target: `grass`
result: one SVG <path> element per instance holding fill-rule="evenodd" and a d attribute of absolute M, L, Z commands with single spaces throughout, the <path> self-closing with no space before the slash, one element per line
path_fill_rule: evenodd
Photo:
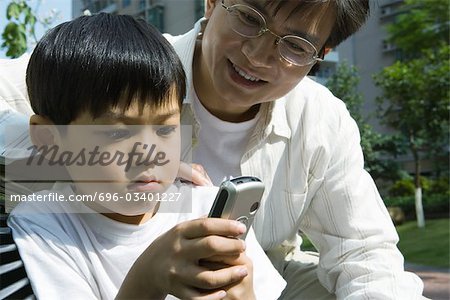
<path fill-rule="evenodd" d="M 449 250 L 450 219 L 434 219 L 432 220 L 426 220 L 426 224 L 425 228 L 419 229 L 416 221 L 407 222 L 397 227 L 397 231 L 399 235 L 400 239 L 398 246 L 405 258 L 406 262 L 424 265 L 450 268 L 450 248 Z M 301 249 L 305 251 L 316 251 L 314 247 L 308 239 L 302 235 L 303 241 Z"/>
<path fill-rule="evenodd" d="M 302 240 L 303 240 L 301 246 L 301 250 L 304 251 L 313 251 L 318 252 L 314 246 L 312 244 L 308 238 L 303 234 L 301 234 Z"/>
<path fill-rule="evenodd" d="M 397 227 L 397 231 L 400 237 L 400 241 L 398 246 L 405 258 L 405 261 L 418 264 L 440 267 L 450 267 L 449 241 L 450 225 L 450 219 L 436 219 L 432 220 L 426 220 L 426 224 L 425 228 L 418 229 L 416 221 L 408 222 Z"/>

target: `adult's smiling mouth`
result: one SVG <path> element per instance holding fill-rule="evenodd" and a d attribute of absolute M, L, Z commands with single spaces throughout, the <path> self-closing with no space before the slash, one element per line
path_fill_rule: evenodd
<path fill-rule="evenodd" d="M 233 67 L 237 73 L 246 79 L 251 81 L 256 82 L 260 81 L 261 79 L 258 78 L 251 75 L 247 73 L 236 65 L 234 64 L 232 64 Z"/>
<path fill-rule="evenodd" d="M 229 62 L 230 76 L 233 81 L 238 84 L 242 86 L 249 87 L 258 87 L 266 83 L 268 82 L 264 80 L 263 80 L 254 74 L 251 74 L 230 61 Z"/>

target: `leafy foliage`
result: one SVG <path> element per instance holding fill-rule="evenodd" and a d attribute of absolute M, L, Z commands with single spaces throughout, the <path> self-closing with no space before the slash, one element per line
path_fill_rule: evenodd
<path fill-rule="evenodd" d="M 401 50 L 403 58 L 410 59 L 421 56 L 422 51 L 436 48 L 440 43 L 449 45 L 450 32 L 449 27 L 450 13 L 448 0 L 406 0 L 402 10 L 408 13 L 398 15 L 396 22 L 390 24 L 387 28 L 389 35 L 389 41 L 395 44 Z"/>
<path fill-rule="evenodd" d="M 414 159 L 415 165 L 415 186 L 420 188 L 421 159 L 430 158 L 437 161 L 436 157 L 448 155 L 449 135 L 450 91 L 450 70 L 449 57 L 450 53 L 449 40 L 449 17 L 448 0 L 406 0 L 402 10 L 408 13 L 399 14 L 393 24 L 387 27 L 390 41 L 396 45 L 401 59 L 378 74 L 374 76 L 375 83 L 383 89 L 383 96 L 377 99 L 379 116 L 385 123 L 402 134 Z"/>
<path fill-rule="evenodd" d="M 430 193 L 435 194 L 448 194 L 446 195 L 450 196 L 450 186 L 449 177 L 442 177 L 438 179 L 431 182 L 430 187 Z"/>
<path fill-rule="evenodd" d="M 415 186 L 414 181 L 410 178 L 406 178 L 397 181 L 390 187 L 389 192 L 389 196 L 399 197 L 408 196 L 414 196 L 415 192 Z M 441 190 L 437 189 L 433 189 L 432 186 L 438 181 L 434 181 L 420 175 L 420 183 L 424 193 L 427 194 L 442 193 L 443 195 L 446 191 L 443 189 Z"/>
<path fill-rule="evenodd" d="M 344 62 L 339 65 L 334 75 L 329 78 L 326 84 L 329 89 L 338 97 L 344 101 L 352 116 L 359 126 L 361 137 L 361 145 L 365 159 L 365 169 L 376 179 L 389 179 L 394 180 L 398 178 L 399 172 L 399 165 L 392 160 L 388 158 L 389 154 L 398 154 L 398 149 L 402 149 L 398 145 L 398 138 L 394 136 L 383 135 L 374 131 L 361 114 L 361 108 L 364 100 L 361 94 L 356 90 L 359 82 L 358 70 L 355 66 L 351 66 Z"/>
<path fill-rule="evenodd" d="M 28 46 L 27 41 L 28 33 L 34 37 L 35 31 L 36 17 L 30 7 L 25 0 L 11 2 L 7 7 L 6 16 L 9 21 L 5 27 L 2 36 L 3 42 L 1 48 L 8 48 L 6 55 L 13 58 L 18 57 L 27 51 Z"/>
<path fill-rule="evenodd" d="M 33 10 L 28 3 L 28 0 L 12 0 L 7 7 L 6 16 L 8 22 L 5 27 L 2 34 L 2 40 L 3 42 L 0 46 L 3 49 L 7 49 L 6 56 L 13 58 L 19 57 L 26 52 L 30 44 L 38 42 L 35 32 L 36 25 L 38 24 L 42 25 L 44 29 L 49 28 L 51 24 L 55 21 L 59 14 L 58 10 L 52 10 L 50 14 L 46 17 L 41 19 L 37 17 L 36 12 L 37 8 Z M 41 0 L 37 0 L 38 8 Z"/>
<path fill-rule="evenodd" d="M 424 194 L 423 201 L 423 205 L 425 213 L 429 215 L 435 214 L 440 215 L 449 215 L 450 204 L 449 203 L 449 194 Z M 397 196 L 395 197 L 385 197 L 384 200 L 385 205 L 389 207 L 392 206 L 396 206 L 401 208 L 407 217 L 407 219 L 411 219 L 414 214 L 415 210 L 415 200 L 414 196 Z"/>
<path fill-rule="evenodd" d="M 447 44 L 436 51 L 428 50 L 419 58 L 402 62 L 397 62 L 393 65 L 385 68 L 382 72 L 374 77 L 376 84 L 383 89 L 383 97 L 377 98 L 379 116 L 387 124 L 403 134 L 413 155 L 420 159 L 420 153 L 425 153 L 425 157 L 432 157 L 442 154 L 448 144 L 450 103 L 450 69 L 448 60 L 450 53 L 450 48 Z"/>
<path fill-rule="evenodd" d="M 389 191 L 389 195 L 392 196 L 396 197 L 401 196 L 399 197 L 406 196 L 414 196 L 415 190 L 415 186 L 413 181 L 411 180 L 402 179 L 397 181 L 390 187 Z"/>
<path fill-rule="evenodd" d="M 361 110 L 361 106 L 363 103 L 363 98 L 361 94 L 357 91 L 357 87 L 359 83 L 359 77 L 357 68 L 354 66 L 350 66 L 347 62 L 339 63 L 335 73 L 327 80 L 326 85 L 333 93 L 336 96 L 345 102 L 347 107 L 350 112 L 352 116 L 359 125 L 363 120 Z"/>

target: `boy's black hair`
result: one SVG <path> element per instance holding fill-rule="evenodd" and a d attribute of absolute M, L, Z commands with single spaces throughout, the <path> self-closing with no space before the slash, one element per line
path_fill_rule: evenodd
<path fill-rule="evenodd" d="M 180 105 L 186 93 L 185 76 L 181 61 L 168 41 L 151 25 L 142 20 L 137 20 L 130 16 L 101 13 L 93 16 L 82 16 L 72 21 L 61 24 L 48 32 L 37 45 L 30 59 L 27 70 L 26 81 L 31 105 L 35 113 L 47 117 L 57 125 L 67 125 L 83 112 L 89 112 L 95 118 L 114 107 L 128 108 L 131 103 L 136 100 L 142 108 L 146 104 L 157 107 L 166 105 L 165 101 L 173 92 L 178 97 Z"/>

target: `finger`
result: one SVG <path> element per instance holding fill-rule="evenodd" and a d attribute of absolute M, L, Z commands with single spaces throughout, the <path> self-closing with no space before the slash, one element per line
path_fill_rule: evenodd
<path fill-rule="evenodd" d="M 233 238 L 214 235 L 204 237 L 190 240 L 191 242 L 187 244 L 188 250 L 191 255 L 197 259 L 203 259 L 215 256 L 238 255 L 245 251 L 245 242 L 239 239 Z"/>
<path fill-rule="evenodd" d="M 195 287 L 204 290 L 208 290 L 219 289 L 223 287 L 228 286 L 241 280 L 248 275 L 248 270 L 246 266 L 231 266 L 217 270 L 210 270 L 206 268 L 194 265 L 185 269 L 186 273 L 183 274 L 187 285 Z"/>
<path fill-rule="evenodd" d="M 201 261 L 200 260 L 199 265 L 209 270 L 214 271 L 225 268 L 231 266 L 220 262 L 205 261 Z"/>
<path fill-rule="evenodd" d="M 203 173 L 195 169 L 190 165 L 184 162 L 181 162 L 179 168 L 178 173 L 178 177 L 191 182 L 197 185 L 208 186 L 212 186 L 211 180 L 207 177 L 202 174 Z"/>
<path fill-rule="evenodd" d="M 210 185 L 210 186 L 214 186 L 213 185 L 212 181 L 205 169 L 202 165 L 193 163 L 192 165 L 191 163 L 192 168 L 196 170 L 205 178 L 206 178 Z"/>
<path fill-rule="evenodd" d="M 213 186 L 213 184 L 210 178 L 204 168 L 200 165 L 196 164 L 192 164 L 192 179 L 191 181 L 195 184 L 205 186 Z"/>
<path fill-rule="evenodd" d="M 192 181 L 192 169 L 191 165 L 181 161 L 179 167 L 178 173 L 178 177 L 182 178 L 189 181 Z"/>
<path fill-rule="evenodd" d="M 226 296 L 226 292 L 224 290 L 210 291 L 212 290 L 207 291 L 193 288 L 184 288 L 172 294 L 174 296 L 181 299 L 203 300 L 217 300 L 222 299 Z"/>
<path fill-rule="evenodd" d="M 203 259 L 198 263 L 203 266 L 209 266 L 217 264 L 218 265 L 222 265 L 222 267 L 225 265 L 244 265 L 246 264 L 245 253 L 239 253 L 241 254 L 227 255 L 216 255 Z"/>
<path fill-rule="evenodd" d="M 217 218 L 202 218 L 194 220 L 185 222 L 178 224 L 175 228 L 180 231 L 181 235 L 187 239 L 193 239 L 203 237 L 210 235 L 218 235 L 223 236 L 236 237 L 246 232 L 246 226 L 241 223 L 237 221 Z"/>
<path fill-rule="evenodd" d="M 221 290 L 220 290 L 210 294 L 198 293 L 201 295 L 199 296 L 192 296 L 191 298 L 194 300 L 217 300 L 225 298 L 227 294 L 225 291 Z"/>

